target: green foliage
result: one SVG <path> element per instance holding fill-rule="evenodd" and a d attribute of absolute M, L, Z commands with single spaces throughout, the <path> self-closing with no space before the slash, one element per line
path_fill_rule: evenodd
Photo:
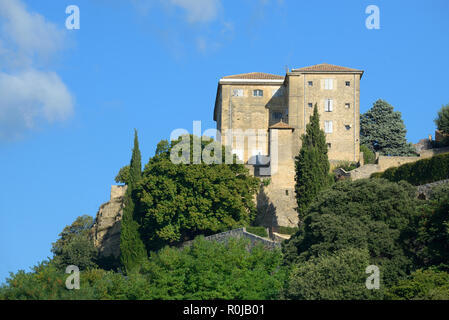
<path fill-rule="evenodd" d="M 441 109 L 440 109 L 438 113 L 438 117 L 435 120 L 435 124 L 437 125 L 438 131 L 439 129 L 442 133 L 449 134 L 449 104 L 445 105 L 443 105 Z"/>
<path fill-rule="evenodd" d="M 108 299 L 119 300 L 148 299 L 272 299 L 279 298 L 286 276 L 285 268 L 281 267 L 282 257 L 280 250 L 269 251 L 260 246 L 255 247 L 250 251 L 246 250 L 249 242 L 244 240 L 232 240 L 225 244 L 209 241 L 200 238 L 193 241 L 192 245 L 183 249 L 166 247 L 157 253 L 153 252 L 149 261 L 144 263 L 140 273 L 131 273 L 125 277 L 119 273 L 97 269 L 90 269 L 80 273 L 80 290 L 66 290 L 65 283 L 68 275 L 59 270 L 50 262 L 45 262 L 33 268 L 32 272 L 26 273 L 22 271 L 11 275 L 6 284 L 0 288 L 0 300 L 7 299 L 31 299 L 35 300 L 54 299 L 70 300 L 75 299 Z"/>
<path fill-rule="evenodd" d="M 360 118 L 360 141 L 362 145 L 367 145 L 373 152 L 379 152 L 383 155 L 398 156 L 407 156 L 416 155 L 413 145 L 406 142 L 406 130 L 399 111 L 394 111 L 393 107 L 386 101 L 379 99 L 374 103 L 372 108 L 365 113 Z"/>
<path fill-rule="evenodd" d="M 129 165 L 126 165 L 119 170 L 119 172 L 115 178 L 115 182 L 117 183 L 121 183 L 128 184 L 129 181 L 130 169 Z"/>
<path fill-rule="evenodd" d="M 370 178 L 374 179 L 372 178 L 381 178 L 383 173 L 381 172 L 374 172 L 376 173 L 372 173 L 370 177 Z"/>
<path fill-rule="evenodd" d="M 126 277 L 118 273 L 96 269 L 91 269 L 80 272 L 80 289 L 68 290 L 65 285 L 65 281 L 69 275 L 57 269 L 53 263 L 48 261 L 44 261 L 35 267 L 28 273 L 22 270 L 15 274 L 11 274 L 6 283 L 0 289 L 0 300 L 78 300 L 121 299 L 125 300 L 144 299 L 151 299 L 151 289 L 148 285 L 147 279 L 141 274 L 134 273 Z"/>
<path fill-rule="evenodd" d="M 386 295 L 388 299 L 395 300 L 449 300 L 449 273 L 432 268 L 427 270 L 418 270 L 412 273 L 411 276 L 406 279 L 400 280 L 398 284 L 389 289 Z"/>
<path fill-rule="evenodd" d="M 51 250 L 54 255 L 53 263 L 57 269 L 63 271 L 70 265 L 76 265 L 82 270 L 96 267 L 96 261 L 97 251 L 94 246 L 89 233 L 93 223 L 93 217 L 86 215 L 84 215 L 77 218 L 70 226 L 66 226 L 59 235 L 60 238 L 53 244 Z"/>
<path fill-rule="evenodd" d="M 247 232 L 257 235 L 261 237 L 268 237 L 268 234 L 265 227 L 259 226 L 247 226 L 246 229 Z"/>
<path fill-rule="evenodd" d="M 350 171 L 356 169 L 358 164 L 350 161 L 340 161 L 336 166 L 336 168 L 340 168 L 346 171 Z"/>
<path fill-rule="evenodd" d="M 240 300 L 255 299 L 274 299 L 279 297 L 285 277 L 284 269 L 280 267 L 282 260 L 282 256 L 279 250 L 270 251 L 265 249 L 260 245 L 255 247 L 248 253 L 247 246 L 250 242 L 243 240 L 232 240 L 224 244 L 217 242 L 204 240 L 201 236 L 193 241 L 191 246 L 180 249 L 166 247 L 157 253 L 152 253 L 150 261 L 143 272 L 148 276 L 152 290 L 152 298 L 157 299 L 178 299 L 193 300 L 216 299 L 236 299 Z"/>
<path fill-rule="evenodd" d="M 320 129 L 319 115 L 317 106 L 315 103 L 314 111 L 306 128 L 306 134 L 302 136 L 302 146 L 299 154 L 295 159 L 295 169 L 296 173 L 295 178 L 295 190 L 298 207 L 299 218 L 302 219 L 308 206 L 319 192 L 330 185 L 332 180 L 329 174 L 330 166 L 328 158 L 328 151 L 324 131 Z"/>
<path fill-rule="evenodd" d="M 361 145 L 360 148 L 360 152 L 363 152 L 364 164 L 374 164 L 376 160 L 376 156 L 374 152 L 368 147 L 365 145 Z"/>
<path fill-rule="evenodd" d="M 421 185 L 449 178 L 449 153 L 434 156 L 431 158 L 424 159 L 411 163 L 407 163 L 397 167 L 393 167 L 386 170 L 383 173 L 376 175 L 388 180 L 397 182 L 398 181 L 404 180 L 414 185 Z"/>
<path fill-rule="evenodd" d="M 265 186 L 269 186 L 271 182 L 271 179 L 270 178 L 266 178 L 262 180 L 263 185 Z"/>
<path fill-rule="evenodd" d="M 422 210 L 420 215 L 415 218 L 408 228 L 408 236 L 407 247 L 415 259 L 415 265 L 421 268 L 427 268 L 431 266 L 438 266 L 445 270 L 449 270 L 449 185 L 443 185 L 436 188 L 431 195 L 431 199 L 425 203 L 424 210 Z"/>
<path fill-rule="evenodd" d="M 172 141 L 171 145 L 154 156 L 145 167 L 138 192 L 141 206 L 140 213 L 140 218 L 142 222 L 142 231 L 148 250 L 157 250 L 168 244 L 173 245 L 192 239 L 199 235 L 208 235 L 251 224 L 257 214 L 253 198 L 260 183 L 259 179 L 249 175 L 248 170 L 242 164 L 204 163 L 197 158 L 197 164 L 192 164 L 193 158 L 193 140 L 197 138 L 201 153 L 209 152 L 217 155 L 221 152 L 224 161 L 225 152 L 220 143 L 214 141 L 208 142 L 197 137 L 185 136 L 176 141 Z M 180 163 L 175 165 L 170 159 L 171 149 L 179 150 L 178 143 L 182 143 L 183 139 L 188 139 L 190 144 L 184 147 L 190 150 L 190 164 Z"/>
<path fill-rule="evenodd" d="M 290 227 L 281 226 L 277 227 L 277 232 L 281 234 L 288 235 L 292 235 L 298 232 L 299 228 L 297 227 Z"/>
<path fill-rule="evenodd" d="M 360 249 L 348 248 L 329 254 L 314 257 L 303 263 L 298 264 L 294 266 L 288 280 L 286 291 L 286 297 L 291 299 L 310 300 L 344 300 L 367 299 L 380 299 L 384 293 L 379 289 L 368 290 L 365 285 L 367 275 L 365 272 L 367 266 L 371 265 L 369 253 L 367 249 Z M 382 288 L 382 282 L 380 282 L 380 288 Z"/>
<path fill-rule="evenodd" d="M 129 274 L 139 269 L 141 265 L 147 258 L 147 253 L 144 244 L 141 239 L 139 231 L 139 224 L 136 220 L 136 212 L 139 208 L 135 202 L 135 189 L 141 179 L 141 158 L 138 141 L 137 130 L 135 130 L 134 143 L 129 169 L 129 176 L 128 187 L 125 196 L 123 214 L 121 222 L 120 245 L 120 262 L 125 272 Z"/>
<path fill-rule="evenodd" d="M 412 263 L 405 250 L 401 236 L 403 232 L 419 211 L 419 201 L 415 197 L 416 191 L 414 187 L 405 182 L 393 183 L 383 179 L 362 179 L 355 181 L 344 181 L 337 183 L 331 188 L 320 193 L 310 206 L 298 232 L 283 244 L 284 257 L 287 264 L 296 263 L 304 263 L 311 258 L 349 248 L 365 249 L 369 251 L 372 262 L 382 270 L 385 284 L 390 285 L 410 270 Z"/>

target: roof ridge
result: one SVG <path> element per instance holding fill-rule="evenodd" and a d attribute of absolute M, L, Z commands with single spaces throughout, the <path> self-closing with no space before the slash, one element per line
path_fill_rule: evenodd
<path fill-rule="evenodd" d="M 320 72 L 320 71 L 325 72 L 338 72 L 340 71 L 345 72 L 343 71 L 350 72 L 363 72 L 363 70 L 362 70 L 335 65 L 327 63 L 320 63 L 322 64 L 311 65 L 313 66 L 308 66 L 300 68 L 292 69 L 292 71 L 299 71 L 299 72 L 303 71 Z"/>

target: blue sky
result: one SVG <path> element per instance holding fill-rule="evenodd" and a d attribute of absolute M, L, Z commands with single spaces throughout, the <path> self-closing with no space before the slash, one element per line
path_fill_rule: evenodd
<path fill-rule="evenodd" d="M 118 170 L 130 160 L 133 128 L 137 128 L 144 163 L 152 156 L 158 141 L 169 138 L 171 131 L 177 128 L 192 130 L 192 121 L 201 119 L 203 130 L 215 127 L 212 114 L 218 78 L 226 75 L 256 71 L 283 74 L 286 66 L 296 68 L 325 62 L 365 70 L 361 85 L 361 112 L 366 112 L 377 98 L 385 99 L 401 112 L 408 131 L 407 138 L 413 143 L 435 132 L 434 119 L 439 108 L 449 102 L 448 78 L 449 64 L 449 2 L 445 0 L 417 1 L 373 1 L 213 0 L 39 0 L 0 0 L 0 165 L 2 169 L 0 191 L 0 283 L 7 277 L 9 271 L 25 270 L 51 255 L 50 248 L 61 230 L 82 214 L 95 215 L 100 205 L 108 200 L 110 187 Z M 374 4 L 380 8 L 380 30 L 370 30 L 365 27 L 365 7 Z M 80 8 L 80 30 L 65 30 L 66 7 L 73 4 Z"/>

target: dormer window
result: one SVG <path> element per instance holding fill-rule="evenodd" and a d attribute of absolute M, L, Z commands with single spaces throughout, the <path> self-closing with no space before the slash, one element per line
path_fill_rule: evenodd
<path fill-rule="evenodd" d="M 263 97 L 263 90 L 257 89 L 255 90 L 253 90 L 253 96 L 256 97 Z"/>

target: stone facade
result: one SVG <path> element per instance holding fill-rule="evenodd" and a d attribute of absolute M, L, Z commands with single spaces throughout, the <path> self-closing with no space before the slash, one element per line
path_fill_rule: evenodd
<path fill-rule="evenodd" d="M 320 115 L 321 127 L 326 133 L 326 138 L 329 148 L 329 161 L 351 161 L 358 162 L 360 158 L 359 143 L 359 105 L 360 83 L 363 71 L 326 64 L 312 66 L 288 71 L 285 76 L 262 73 L 250 73 L 224 77 L 219 80 L 213 118 L 217 123 L 217 129 L 221 134 L 221 142 L 226 145 L 246 164 L 250 164 L 254 175 L 271 178 L 271 184 L 261 191 L 265 194 L 258 195 L 259 214 L 262 225 L 268 226 L 282 226 L 295 227 L 298 222 L 294 189 L 294 178 L 295 174 L 294 159 L 301 147 L 301 137 L 305 132 L 306 126 L 316 103 Z M 269 159 L 269 171 L 265 170 L 264 164 L 258 163 L 257 159 Z M 259 135 L 258 144 L 249 144 L 250 138 Z M 225 134 L 232 129 L 232 136 Z M 278 165 L 273 165 L 275 159 Z"/>
<path fill-rule="evenodd" d="M 119 186 L 113 185 L 111 188 L 111 200 L 101 205 L 97 213 L 94 224 L 91 230 L 91 235 L 93 239 L 95 247 L 99 249 L 100 257 L 107 257 L 112 256 L 116 258 L 120 256 L 120 240 L 121 222 L 124 205 L 124 197 L 127 186 Z"/>

